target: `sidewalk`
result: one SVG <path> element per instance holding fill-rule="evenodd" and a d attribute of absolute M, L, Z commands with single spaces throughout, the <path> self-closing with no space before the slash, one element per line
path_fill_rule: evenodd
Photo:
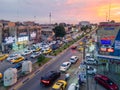
<path fill-rule="evenodd" d="M 102 74 L 107 76 L 119 86 L 119 90 L 120 88 L 120 74 L 107 71 L 106 71 L 102 65 L 98 66 L 100 67 L 96 67 L 98 68 L 98 73 Z"/>

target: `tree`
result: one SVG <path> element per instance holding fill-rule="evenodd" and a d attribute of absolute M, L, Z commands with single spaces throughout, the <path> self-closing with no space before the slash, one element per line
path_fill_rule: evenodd
<path fill-rule="evenodd" d="M 65 29 L 63 25 L 59 25 L 55 26 L 55 28 L 53 30 L 55 34 L 55 37 L 64 37 L 66 34 Z"/>
<path fill-rule="evenodd" d="M 41 54 L 38 58 L 38 61 L 37 61 L 40 66 L 45 59 L 45 56 Z"/>

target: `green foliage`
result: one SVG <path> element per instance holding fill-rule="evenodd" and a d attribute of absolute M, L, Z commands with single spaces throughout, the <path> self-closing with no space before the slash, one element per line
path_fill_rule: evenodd
<path fill-rule="evenodd" d="M 64 37 L 66 34 L 65 29 L 63 25 L 56 25 L 54 29 L 53 30 L 55 34 L 55 37 Z"/>
<path fill-rule="evenodd" d="M 44 55 L 40 55 L 38 58 L 38 61 L 37 61 L 39 64 L 45 60 L 45 56 Z"/>

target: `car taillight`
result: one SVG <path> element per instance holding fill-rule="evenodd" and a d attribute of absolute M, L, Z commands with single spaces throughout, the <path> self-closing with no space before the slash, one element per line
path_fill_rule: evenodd
<path fill-rule="evenodd" d="M 51 82 L 49 81 L 41 80 L 41 82 L 49 84 Z"/>

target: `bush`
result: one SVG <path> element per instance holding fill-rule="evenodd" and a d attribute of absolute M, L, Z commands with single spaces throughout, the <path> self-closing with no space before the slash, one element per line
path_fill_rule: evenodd
<path fill-rule="evenodd" d="M 40 66 L 41 64 L 45 59 L 45 56 L 44 55 L 40 55 L 38 58 L 38 61 L 37 61 Z"/>

